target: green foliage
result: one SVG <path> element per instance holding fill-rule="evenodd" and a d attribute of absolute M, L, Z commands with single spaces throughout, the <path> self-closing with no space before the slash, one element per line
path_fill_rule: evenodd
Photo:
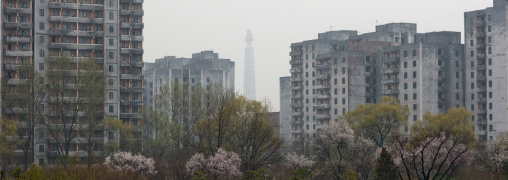
<path fill-rule="evenodd" d="M 464 108 L 450 108 L 446 114 L 441 113 L 434 115 L 430 113 L 425 113 L 422 121 L 415 122 L 411 128 L 411 132 L 410 137 L 412 142 L 417 143 L 426 139 L 430 137 L 439 137 L 442 133 L 453 141 L 458 144 L 463 144 L 470 148 L 476 147 L 476 140 L 475 135 L 473 129 L 472 130 L 473 125 L 470 120 L 472 114 Z"/>
<path fill-rule="evenodd" d="M 24 173 L 22 173 L 22 168 L 20 167 L 16 167 L 14 171 L 8 173 L 17 180 L 39 180 L 46 179 L 43 171 L 37 166 L 33 164 L 32 164 L 28 170 Z"/>
<path fill-rule="evenodd" d="M 207 180 L 207 179 L 202 172 L 198 171 L 197 171 L 195 172 L 194 173 L 193 180 Z"/>
<path fill-rule="evenodd" d="M 409 113 L 409 107 L 401 105 L 394 99 L 384 96 L 378 104 L 361 104 L 355 107 L 354 111 L 350 111 L 341 117 L 346 120 L 355 131 L 356 135 L 361 135 L 362 137 L 366 137 L 370 139 L 379 147 L 383 146 L 390 136 L 395 135 L 399 132 L 400 127 L 407 125 L 407 117 Z"/>
<path fill-rule="evenodd" d="M 311 168 L 307 167 L 305 167 L 295 170 L 292 171 L 292 180 L 300 180 L 311 179 L 313 175 L 313 172 Z"/>
<path fill-rule="evenodd" d="M 345 173 L 341 174 L 338 175 L 339 179 L 344 180 L 357 180 L 359 176 L 359 173 L 358 173 L 354 171 L 349 169 Z"/>
<path fill-rule="evenodd" d="M 393 162 L 393 161 L 390 155 L 386 150 L 387 149 L 383 148 L 382 149 L 379 159 L 378 158 L 376 167 L 377 165 L 375 172 L 376 174 L 375 179 L 378 180 L 394 180 L 399 178 L 397 174 L 397 168 Z"/>
<path fill-rule="evenodd" d="M 244 173 L 243 178 L 245 180 L 272 180 L 274 177 L 266 170 L 262 168 L 256 171 L 250 170 L 248 170 Z"/>

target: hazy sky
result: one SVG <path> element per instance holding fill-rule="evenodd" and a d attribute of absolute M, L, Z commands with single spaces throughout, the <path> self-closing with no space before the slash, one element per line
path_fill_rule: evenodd
<path fill-rule="evenodd" d="M 492 7 L 492 0 L 356 0 L 146 0 L 144 4 L 144 21 L 145 25 L 144 34 L 144 61 L 151 62 L 164 56 L 191 57 L 191 53 L 196 53 L 205 50 L 213 50 L 218 53 L 220 58 L 226 58 L 235 61 L 236 65 L 235 87 L 238 92 L 243 92 L 243 79 L 245 38 L 247 29 L 251 29 L 254 38 L 257 96 L 259 100 L 266 98 L 270 100 L 275 110 L 279 111 L 279 76 L 290 76 L 289 69 L 289 47 L 291 43 L 318 38 L 316 34 L 332 30 L 357 30 L 361 33 L 374 32 L 376 24 L 384 24 L 394 22 L 402 22 L 417 23 L 419 33 L 435 31 L 459 31 L 463 32 L 464 12 Z"/>

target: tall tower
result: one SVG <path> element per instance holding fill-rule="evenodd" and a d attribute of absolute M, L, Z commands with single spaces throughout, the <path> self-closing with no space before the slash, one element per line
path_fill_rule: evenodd
<path fill-rule="evenodd" d="M 247 35 L 245 39 L 247 46 L 245 49 L 245 54 L 244 83 L 244 95 L 245 95 L 247 99 L 256 100 L 255 75 L 254 54 L 254 49 L 252 46 L 253 38 L 251 33 L 248 29 L 247 34 Z"/>

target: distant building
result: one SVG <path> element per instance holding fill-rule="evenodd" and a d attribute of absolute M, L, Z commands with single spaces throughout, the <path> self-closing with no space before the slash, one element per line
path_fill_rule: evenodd
<path fill-rule="evenodd" d="M 280 136 L 284 138 L 286 142 L 290 142 L 291 138 L 291 131 L 290 133 L 291 127 L 291 111 L 290 107 L 292 95 L 291 96 L 290 83 L 291 77 L 281 77 L 280 80 L 280 112 L 279 116 L 280 122 Z M 299 95 L 294 95 L 295 96 L 301 96 L 301 94 Z"/>
<path fill-rule="evenodd" d="M 254 52 L 254 48 L 252 47 L 253 39 L 252 35 L 250 30 L 247 30 L 247 35 L 245 39 L 247 46 L 245 49 L 245 53 L 244 84 L 244 95 L 245 95 L 247 99 L 256 100 L 256 90 L 255 73 Z"/>
<path fill-rule="evenodd" d="M 221 83 L 224 88 L 234 90 L 235 67 L 235 63 L 228 59 L 221 59 L 218 54 L 211 51 L 201 51 L 203 52 L 193 54 L 191 58 L 179 58 L 172 56 L 167 56 L 160 59 L 156 59 L 154 63 L 145 63 L 145 77 L 146 85 L 144 90 L 146 95 L 145 100 L 145 106 L 149 109 L 153 109 L 153 100 L 163 85 L 172 81 L 177 80 L 182 83 L 189 83 L 189 88 L 191 89 L 198 84 L 204 87 L 214 83 Z"/>
<path fill-rule="evenodd" d="M 280 133 L 280 112 L 270 112 L 269 114 L 270 120 L 269 125 L 270 123 L 270 126 L 273 130 L 276 135 L 279 135 Z"/>

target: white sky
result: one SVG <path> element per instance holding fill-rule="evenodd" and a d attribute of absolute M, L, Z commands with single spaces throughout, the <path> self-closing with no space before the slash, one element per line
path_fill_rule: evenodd
<path fill-rule="evenodd" d="M 243 79 L 245 38 L 247 29 L 251 29 L 254 38 L 257 96 L 258 100 L 266 98 L 271 101 L 275 111 L 279 111 L 279 76 L 290 76 L 289 69 L 289 47 L 291 43 L 317 38 L 318 33 L 334 30 L 357 30 L 361 33 L 374 32 L 376 24 L 384 24 L 392 22 L 402 22 L 417 23 L 419 33 L 435 31 L 459 31 L 463 32 L 464 12 L 492 7 L 492 0 L 367 0 L 146 0 L 144 4 L 145 17 L 144 44 L 145 53 L 143 58 L 147 62 L 152 62 L 156 59 L 165 56 L 190 57 L 192 53 L 196 53 L 205 50 L 214 50 L 220 57 L 233 60 L 236 64 L 235 88 L 239 92 L 243 92 Z"/>

